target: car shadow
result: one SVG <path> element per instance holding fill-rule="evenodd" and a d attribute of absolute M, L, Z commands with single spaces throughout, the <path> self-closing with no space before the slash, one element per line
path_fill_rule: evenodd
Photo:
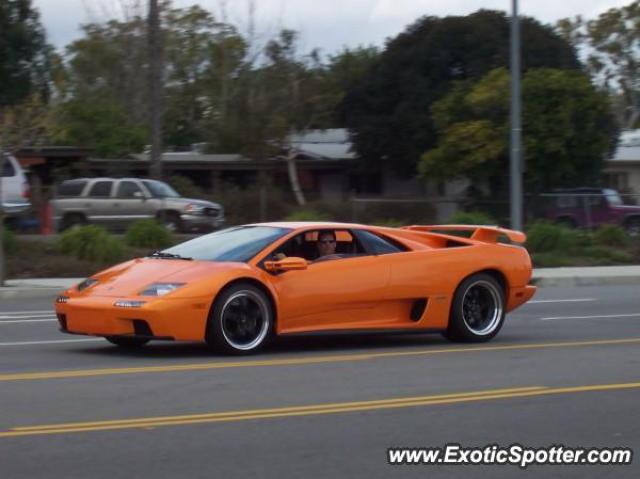
<path fill-rule="evenodd" d="M 279 357 L 288 358 L 298 355 L 307 355 L 311 353 L 357 353 L 365 350 L 374 353 L 400 349 L 453 344 L 438 334 L 402 334 L 378 333 L 376 334 L 341 335 L 323 335 L 278 337 L 260 352 L 252 355 L 242 356 L 234 356 L 216 352 L 203 343 L 193 342 L 168 342 L 162 341 L 152 342 L 141 348 L 135 349 L 125 349 L 110 344 L 105 341 L 104 345 L 75 348 L 65 353 L 111 357 L 168 358 L 227 358 L 262 359 L 266 358 L 275 359 Z"/>

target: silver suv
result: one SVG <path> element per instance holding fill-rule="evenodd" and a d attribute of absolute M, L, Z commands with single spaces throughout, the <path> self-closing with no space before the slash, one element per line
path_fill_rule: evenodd
<path fill-rule="evenodd" d="M 2 160 L 2 169 L 0 176 L 0 207 L 8 218 L 20 215 L 29 211 L 31 205 L 29 199 L 28 200 L 30 191 L 26 176 L 19 163 L 13 156 L 0 152 L 3 156 Z"/>
<path fill-rule="evenodd" d="M 156 218 L 172 231 L 181 232 L 197 230 L 212 230 L 224 226 L 225 220 L 223 207 L 217 203 L 181 197 L 175 190 L 165 183 L 155 180 L 132 178 L 83 178 L 63 181 L 59 186 L 52 202 L 55 228 L 59 231 L 78 225 L 90 223 L 102 225 L 111 229 L 124 229 L 132 222 L 143 219 Z"/>

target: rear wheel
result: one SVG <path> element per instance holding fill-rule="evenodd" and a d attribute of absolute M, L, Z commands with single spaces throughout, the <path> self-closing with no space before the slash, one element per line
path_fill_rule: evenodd
<path fill-rule="evenodd" d="M 64 216 L 62 222 L 61 229 L 66 230 L 71 228 L 75 226 L 82 226 L 88 223 L 84 215 L 77 213 L 73 213 Z"/>
<path fill-rule="evenodd" d="M 450 314 L 450 318 L 446 336 L 453 340 L 467 342 L 481 342 L 488 341 L 496 335 L 502 326 L 505 315 L 505 294 L 502 287 L 491 275 L 480 273 L 471 276 L 463 281 L 457 289 L 455 293 Z"/>
<path fill-rule="evenodd" d="M 625 229 L 628 235 L 635 238 L 640 237 L 640 217 L 633 217 L 628 219 L 625 223 Z"/>
<path fill-rule="evenodd" d="M 143 346 L 151 340 L 148 339 L 135 337 L 117 336 L 108 336 L 104 338 L 111 343 L 120 347 L 129 349 L 133 349 L 138 348 Z"/>
<path fill-rule="evenodd" d="M 207 329 L 207 343 L 215 349 L 229 354 L 248 354 L 256 352 L 264 346 L 271 337 L 273 326 L 273 312 L 269 298 L 262 290 L 248 283 L 238 283 L 224 290 L 215 301 L 209 317 Z"/>

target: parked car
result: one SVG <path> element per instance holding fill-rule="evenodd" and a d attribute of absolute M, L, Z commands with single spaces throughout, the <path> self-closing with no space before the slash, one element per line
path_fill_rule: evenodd
<path fill-rule="evenodd" d="M 167 184 L 156 180 L 133 178 L 82 178 L 63 181 L 60 185 L 52 202 L 55 230 L 60 231 L 76 225 L 89 224 L 97 224 L 113 229 L 124 229 L 132 222 L 143 219 L 156 218 L 165 224 L 169 230 L 180 232 L 217 229 L 225 225 L 224 209 L 221 205 L 207 201 L 183 197 Z"/>
<path fill-rule="evenodd" d="M 4 158 L 0 180 L 1 199 L 0 206 L 4 212 L 6 218 L 11 219 L 15 218 L 29 211 L 31 205 L 29 199 L 30 195 L 30 191 L 26 176 L 18 161 L 12 155 L 4 154 Z"/>
<path fill-rule="evenodd" d="M 572 227 L 595 228 L 605 224 L 616 224 L 624 227 L 631 236 L 640 236 L 640 206 L 626 205 L 618 192 L 612 189 L 600 188 L 574 188 L 558 190 L 547 196 L 552 200 L 545 213 L 546 217 L 554 221 Z"/>

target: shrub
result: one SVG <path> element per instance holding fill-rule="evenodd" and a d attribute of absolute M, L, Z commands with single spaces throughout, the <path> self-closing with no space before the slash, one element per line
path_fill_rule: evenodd
<path fill-rule="evenodd" d="M 406 222 L 392 218 L 388 218 L 384 219 L 380 219 L 370 222 L 374 225 L 379 226 L 390 227 L 397 228 L 395 227 L 407 226 Z"/>
<path fill-rule="evenodd" d="M 191 178 L 185 176 L 177 175 L 169 178 L 168 183 L 181 195 L 188 198 L 203 198 L 203 191 L 195 184 Z"/>
<path fill-rule="evenodd" d="M 541 222 L 533 225 L 527 232 L 527 241 L 526 245 L 530 252 L 562 252 L 575 255 L 590 244 L 589 236 L 585 233 L 578 230 L 570 229 L 563 226 Z"/>
<path fill-rule="evenodd" d="M 614 247 L 625 248 L 629 246 L 630 241 L 625 231 L 622 227 L 614 225 L 603 225 L 596 230 L 593 234 L 593 240 L 597 245 Z"/>
<path fill-rule="evenodd" d="M 2 243 L 4 251 L 7 255 L 15 254 L 18 249 L 18 243 L 17 239 L 15 235 L 12 231 L 3 226 L 2 231 L 3 238 L 2 239 Z"/>
<path fill-rule="evenodd" d="M 473 225 L 495 225 L 498 223 L 492 217 L 487 214 L 483 212 L 477 211 L 472 211 L 468 212 L 458 211 L 451 217 L 448 223 L 452 224 Z"/>
<path fill-rule="evenodd" d="M 79 259 L 92 261 L 102 263 L 113 263 L 121 260 L 125 255 L 125 249 L 122 242 L 113 237 L 103 228 L 93 225 L 87 225 L 89 226 L 75 227 L 64 232 L 57 241 L 57 247 L 61 253 L 73 256 Z"/>
<path fill-rule="evenodd" d="M 125 236 L 125 241 L 127 245 L 134 247 L 156 249 L 168 247 L 174 243 L 174 236 L 164 226 L 153 219 L 147 219 L 138 221 L 132 224 L 128 229 Z"/>

